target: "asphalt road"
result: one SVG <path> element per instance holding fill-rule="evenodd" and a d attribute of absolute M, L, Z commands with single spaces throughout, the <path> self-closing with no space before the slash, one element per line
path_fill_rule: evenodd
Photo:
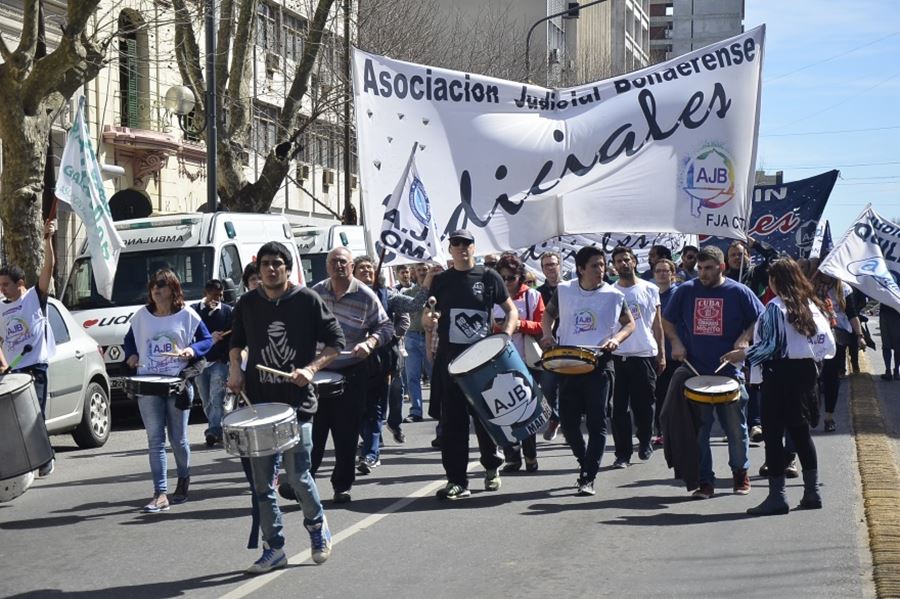
<path fill-rule="evenodd" d="M 55 437 L 57 471 L 11 503 L 0 504 L 0 595 L 16 597 L 354 597 L 557 597 L 874 597 L 853 440 L 849 433 L 846 396 L 840 402 L 837 433 L 816 432 L 825 509 L 767 518 L 748 518 L 743 511 L 764 499 L 766 480 L 753 477 L 753 491 L 746 497 L 731 495 L 726 446 L 717 436 L 713 456 L 720 481 L 714 499 L 693 501 L 666 467 L 661 451 L 625 470 L 611 470 L 611 437 L 594 497 L 575 497 L 575 462 L 563 441 L 539 442 L 539 473 L 504 476 L 500 492 L 483 492 L 481 467 L 472 463 L 472 498 L 447 504 L 432 497 L 443 480 L 439 453 L 430 448 L 434 422 L 405 425 L 407 444 L 386 446 L 382 467 L 357 482 L 350 505 L 332 506 L 327 460 L 319 486 L 336 543 L 331 559 L 320 567 L 310 562 L 308 541 L 297 506 L 286 507 L 288 569 L 253 579 L 241 573 L 260 553 L 245 549 L 249 527 L 249 494 L 238 461 L 219 450 L 204 448 L 202 423 L 191 424 L 192 482 L 190 502 L 159 515 L 138 512 L 151 496 L 145 437 L 138 421 L 118 422 L 107 446 L 94 451 L 79 450 L 68 437 Z M 798 503 L 803 486 L 797 478 L 788 482 L 790 504 Z M 763 459 L 762 446 L 750 449 L 754 475 Z M 174 486 L 174 460 L 170 457 L 170 485 Z"/>

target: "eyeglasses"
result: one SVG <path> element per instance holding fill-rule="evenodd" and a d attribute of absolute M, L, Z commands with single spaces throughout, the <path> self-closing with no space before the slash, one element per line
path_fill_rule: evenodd
<path fill-rule="evenodd" d="M 502 276 L 501 278 L 506 282 L 513 282 L 519 279 L 520 278 L 516 275 L 511 275 L 507 276 Z"/>
<path fill-rule="evenodd" d="M 279 260 L 263 260 L 259 262 L 260 268 L 271 268 L 277 270 L 286 265 L 285 261 Z"/>
<path fill-rule="evenodd" d="M 158 289 L 160 289 L 168 287 L 169 285 L 168 281 L 165 279 L 159 279 L 154 282 L 154 286 Z"/>
<path fill-rule="evenodd" d="M 471 240 L 459 238 L 455 238 L 450 240 L 449 244 L 453 247 L 457 247 L 460 246 L 467 247 L 472 244 Z"/>
<path fill-rule="evenodd" d="M 498 263 L 496 262 L 491 261 L 487 262 L 484 262 L 484 266 L 488 268 L 496 268 L 496 267 Z"/>

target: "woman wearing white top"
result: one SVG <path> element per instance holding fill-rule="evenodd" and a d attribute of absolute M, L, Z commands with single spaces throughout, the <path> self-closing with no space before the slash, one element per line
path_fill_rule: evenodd
<path fill-rule="evenodd" d="M 142 375 L 178 376 L 191 360 L 205 355 L 212 345 L 212 337 L 196 312 L 185 304 L 181 285 L 175 273 L 167 269 L 161 269 L 154 273 L 148 284 L 148 303 L 134 314 L 124 343 L 127 365 Z M 170 509 L 167 494 L 167 460 L 165 446 L 167 429 L 178 468 L 178 482 L 172 503 L 182 503 L 188 499 L 190 449 L 187 439 L 187 427 L 193 393 L 190 383 L 185 389 L 186 396 L 181 404 L 175 394 L 159 395 L 138 395 L 138 405 L 147 433 L 150 464 L 154 487 L 153 499 L 141 511 L 155 513 Z"/>
<path fill-rule="evenodd" d="M 822 312 L 822 304 L 796 262 L 788 257 L 774 261 L 769 267 L 769 286 L 778 295 L 768 305 L 756 325 L 753 345 L 747 349 L 734 350 L 722 356 L 723 362 L 741 363 L 746 357 L 752 366 L 761 365 L 763 376 L 761 404 L 766 463 L 769 467 L 769 495 L 762 504 L 746 511 L 752 515 L 786 514 L 790 509 L 786 499 L 784 470 L 787 464 L 787 455 L 783 443 L 785 429 L 791 434 L 803 469 L 804 493 L 797 509 L 819 509 L 823 505 L 818 491 L 817 454 L 810 432 L 810 414 L 817 404 L 817 363 L 835 356 L 835 344 L 830 324 Z"/>

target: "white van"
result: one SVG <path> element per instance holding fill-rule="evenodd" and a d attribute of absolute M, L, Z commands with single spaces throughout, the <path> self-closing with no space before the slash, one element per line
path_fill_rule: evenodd
<path fill-rule="evenodd" d="M 347 247 L 355 257 L 366 254 L 367 250 L 364 228 L 358 225 L 344 225 L 337 224 L 324 226 L 302 226 L 293 228 L 293 234 L 297 249 L 300 254 L 305 279 L 311 285 L 327 278 L 326 265 L 326 258 L 329 251 L 339 247 Z"/>
<path fill-rule="evenodd" d="M 114 400 L 124 399 L 123 378 L 134 374 L 126 367 L 123 343 L 132 315 L 147 302 L 147 287 L 150 276 L 160 268 L 170 268 L 178 275 L 187 304 L 203 299 L 205 282 L 214 278 L 222 280 L 226 288 L 225 301 L 231 303 L 244 291 L 241 280 L 244 266 L 255 260 L 257 251 L 265 242 L 281 241 L 291 253 L 295 264 L 291 274 L 292 282 L 303 285 L 305 280 L 289 223 L 282 215 L 219 212 L 211 214 L 180 214 L 119 221 L 115 225 L 125 245 L 119 258 L 111 301 L 98 294 L 92 271 L 90 256 L 85 246 L 75 261 L 61 299 L 75 319 L 101 345 Z"/>

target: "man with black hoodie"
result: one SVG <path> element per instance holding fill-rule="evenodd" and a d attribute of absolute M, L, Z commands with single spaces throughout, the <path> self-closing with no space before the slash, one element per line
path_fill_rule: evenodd
<path fill-rule="evenodd" d="M 228 388 L 238 394 L 244 387 L 251 403 L 270 402 L 286 403 L 295 408 L 300 425 L 300 443 L 282 454 L 285 471 L 304 514 L 304 524 L 310 536 L 313 562 L 321 565 L 331 553 L 331 537 L 315 481 L 310 474 L 312 442 L 312 420 L 318 406 L 316 394 L 309 384 L 317 371 L 328 365 L 345 346 L 344 335 L 335 317 L 315 292 L 295 285 L 287 279 L 293 265 L 292 256 L 282 244 L 269 241 L 256 254 L 261 280 L 260 287 L 240 297 L 233 313 Z M 283 549 L 284 541 L 282 515 L 277 505 L 273 483 L 277 455 L 250 459 L 254 488 L 260 511 L 260 524 L 265 543 L 262 556 L 246 571 L 250 574 L 259 574 L 287 566 L 287 558 Z M 290 379 L 258 370 L 257 364 L 290 373 Z M 241 369 L 241 350 L 245 347 L 249 350 L 246 374 Z M 324 346 L 317 355 L 317 342 Z"/>

